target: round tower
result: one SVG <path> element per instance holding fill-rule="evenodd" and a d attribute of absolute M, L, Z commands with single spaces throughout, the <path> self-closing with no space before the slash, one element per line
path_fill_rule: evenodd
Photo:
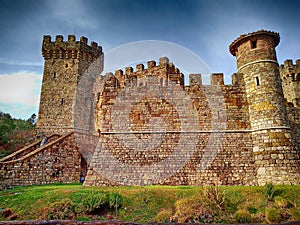
<path fill-rule="evenodd" d="M 299 157 L 288 120 L 283 92 L 280 78 L 279 67 L 277 60 L 275 48 L 280 41 L 280 37 L 278 33 L 262 30 L 240 36 L 230 45 L 229 49 L 232 55 L 236 56 L 238 73 L 243 74 L 246 94 L 249 106 L 249 117 L 252 131 L 253 149 L 255 160 L 255 164 L 257 171 L 257 181 L 260 186 L 266 183 L 283 184 L 294 184 L 300 182 L 299 176 L 300 172 L 299 165 Z"/>

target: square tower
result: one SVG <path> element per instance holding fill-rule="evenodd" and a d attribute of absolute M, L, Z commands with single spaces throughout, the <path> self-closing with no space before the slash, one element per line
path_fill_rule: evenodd
<path fill-rule="evenodd" d="M 68 35 L 68 41 L 64 41 L 62 35 L 57 35 L 55 41 L 51 41 L 51 36 L 47 35 L 43 38 L 42 50 L 42 54 L 44 58 L 44 70 L 41 94 L 38 118 L 37 126 L 42 132 L 47 134 L 56 133 L 61 134 L 73 131 L 76 125 L 76 106 L 76 101 L 78 101 L 78 95 L 82 93 L 82 89 L 78 88 L 81 81 L 89 79 L 89 80 L 102 72 L 103 68 L 103 55 L 102 48 L 92 41 L 90 46 L 87 44 L 88 38 L 82 37 L 77 42 L 74 35 Z M 85 95 L 91 97 L 87 104 L 92 104 L 91 98 L 93 98 L 92 88 L 88 87 L 85 91 Z M 88 70 L 92 65 L 94 69 L 91 74 Z"/>

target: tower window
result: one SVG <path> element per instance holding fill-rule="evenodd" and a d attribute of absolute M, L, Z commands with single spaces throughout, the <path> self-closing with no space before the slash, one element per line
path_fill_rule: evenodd
<path fill-rule="evenodd" d="M 254 78 L 256 79 L 255 80 L 256 86 L 260 86 L 260 81 L 258 76 Z"/>
<path fill-rule="evenodd" d="M 65 65 L 65 68 L 68 68 L 69 66 L 67 62 Z"/>
<path fill-rule="evenodd" d="M 64 103 L 64 99 L 62 97 L 61 101 L 61 105 L 65 104 Z"/>
<path fill-rule="evenodd" d="M 56 78 L 56 72 L 53 73 L 53 78 Z"/>
<path fill-rule="evenodd" d="M 257 40 L 253 40 L 255 41 L 251 41 L 251 48 L 253 49 L 257 48 Z"/>

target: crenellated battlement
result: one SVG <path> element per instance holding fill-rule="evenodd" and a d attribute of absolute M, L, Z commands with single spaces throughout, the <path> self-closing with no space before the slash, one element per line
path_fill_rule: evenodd
<path fill-rule="evenodd" d="M 98 43 L 92 41 L 88 46 L 88 38 L 82 36 L 79 41 L 76 41 L 75 35 L 68 35 L 68 40 L 64 42 L 64 37 L 61 35 L 56 35 L 55 41 L 52 41 L 50 35 L 44 35 L 42 47 L 42 54 L 45 59 L 49 59 L 53 58 L 58 59 L 83 59 L 89 61 L 93 61 L 97 58 L 102 54 L 102 47 L 97 44 Z"/>
<path fill-rule="evenodd" d="M 112 74 L 117 78 L 120 85 L 122 87 L 133 80 L 142 79 L 140 78 L 151 76 L 156 76 L 161 79 L 162 79 L 161 84 L 164 85 L 168 85 L 168 81 L 171 81 L 182 86 L 185 86 L 184 81 L 184 76 L 176 66 L 171 62 L 170 63 L 168 57 L 163 57 L 159 59 L 159 63 L 154 60 L 147 61 L 147 65 L 141 64 L 136 64 L 135 68 L 131 67 L 127 67 L 123 70 L 120 69 L 115 71 L 114 73 L 106 73 L 103 77 L 104 81 L 105 80 L 111 79 Z M 224 73 L 212 73 L 210 76 L 210 85 L 215 86 L 215 85 L 220 86 L 224 86 Z M 199 85 L 203 86 L 201 74 L 189 74 L 189 86 Z M 233 74 L 232 77 L 232 81 L 234 86 L 242 85 L 242 74 Z"/>
<path fill-rule="evenodd" d="M 284 61 L 284 64 L 280 65 L 279 70 L 280 68 L 280 75 L 282 80 L 288 80 L 291 82 L 300 82 L 300 59 L 297 59 L 294 65 L 293 61 L 290 59 Z"/>
<path fill-rule="evenodd" d="M 158 71 L 159 72 L 170 73 L 174 73 L 179 74 L 180 72 L 180 70 L 174 66 L 175 65 L 171 62 L 168 61 L 170 60 L 166 57 L 161 57 L 163 58 L 160 58 L 158 64 L 157 62 L 153 60 L 147 61 L 147 66 L 146 66 L 143 64 L 138 64 L 135 66 L 135 70 L 133 67 L 126 67 L 124 71 L 122 70 L 116 70 L 115 72 L 115 76 L 126 75 L 130 75 L 134 76 L 135 75 L 137 76 L 141 74 L 151 73 L 155 72 L 155 75 L 159 75 Z"/>
<path fill-rule="evenodd" d="M 173 63 L 171 63 L 167 57 L 160 58 L 158 63 L 153 60 L 147 62 L 147 65 L 141 64 L 136 64 L 135 69 L 132 67 L 127 67 L 123 70 L 116 70 L 114 74 L 122 88 L 126 84 L 131 82 L 135 79 L 138 86 L 142 86 L 146 84 L 138 81 L 144 78 L 151 76 L 156 76 L 160 79 L 161 85 L 167 85 L 168 81 L 172 81 L 179 85 L 184 86 L 184 76 L 179 69 L 175 67 Z M 111 79 L 111 73 L 104 74 L 104 80 Z"/>

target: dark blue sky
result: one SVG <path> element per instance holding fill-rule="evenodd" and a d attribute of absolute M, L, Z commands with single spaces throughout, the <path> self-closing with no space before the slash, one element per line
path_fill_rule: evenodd
<path fill-rule="evenodd" d="M 166 0 L 162 1 L 128 0 L 0 0 L 0 110 L 11 113 L 15 117 L 29 118 L 32 113 L 37 113 L 38 107 L 38 99 L 43 68 L 43 59 L 41 55 L 41 42 L 44 34 L 56 35 L 61 34 L 65 36 L 75 33 L 77 37 L 85 36 L 101 45 L 105 53 L 121 45 L 136 41 L 153 40 L 172 42 L 190 50 L 201 58 L 208 66 L 212 72 L 224 72 L 226 79 L 226 83 L 230 83 L 232 73 L 236 72 L 235 58 L 229 54 L 228 47 L 232 41 L 242 34 L 263 29 L 279 32 L 281 36 L 281 41 L 277 49 L 278 62 L 282 64 L 285 59 L 295 59 L 300 58 L 300 31 L 299 27 L 300 17 L 299 11 L 300 1 L 274 0 L 266 0 L 262 1 L 254 0 Z"/>

